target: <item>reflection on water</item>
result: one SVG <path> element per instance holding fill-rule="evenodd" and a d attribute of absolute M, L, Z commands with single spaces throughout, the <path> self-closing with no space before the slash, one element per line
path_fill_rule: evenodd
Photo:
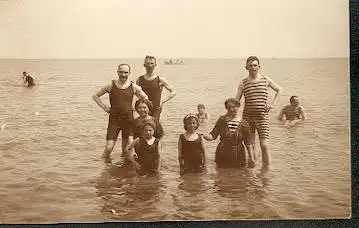
<path fill-rule="evenodd" d="M 256 171 L 252 169 L 230 169 L 216 168 L 216 178 L 214 184 L 218 195 L 227 200 L 228 203 L 224 209 L 230 214 L 224 218 L 232 219 L 258 218 L 258 214 L 268 214 L 272 212 L 268 209 L 267 200 L 268 191 L 270 191 L 270 182 L 271 178 L 267 172 L 263 171 Z M 278 215 L 272 214 L 274 218 Z"/>
<path fill-rule="evenodd" d="M 163 219 L 163 216 L 158 208 L 157 204 L 160 200 L 162 188 L 161 175 L 148 177 L 138 177 L 133 169 L 127 166 L 120 166 L 118 164 L 106 163 L 104 168 L 96 186 L 98 190 L 98 195 L 103 201 L 101 212 L 111 220 L 136 220 L 140 214 L 143 221 L 144 220 L 154 220 Z"/>
<path fill-rule="evenodd" d="M 197 220 L 203 218 L 203 211 L 205 210 L 206 204 L 205 202 L 208 189 L 206 187 L 204 178 L 204 172 L 200 173 L 186 173 L 185 175 L 181 175 L 177 180 L 178 184 L 176 192 L 172 193 L 172 197 L 174 205 L 176 208 L 177 213 L 176 215 L 177 219 Z"/>

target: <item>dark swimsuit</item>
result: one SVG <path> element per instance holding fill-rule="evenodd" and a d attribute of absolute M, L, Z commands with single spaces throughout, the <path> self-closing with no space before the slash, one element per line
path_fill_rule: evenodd
<path fill-rule="evenodd" d="M 142 137 L 139 138 L 139 143 L 135 149 L 136 153 L 138 157 L 137 161 L 141 166 L 140 170 L 137 171 L 139 175 L 152 174 L 152 175 L 157 173 L 158 166 L 159 164 L 159 160 L 160 156 L 158 150 L 159 139 L 156 138 L 153 144 L 152 145 L 148 145 L 147 141 Z"/>
<path fill-rule="evenodd" d="M 204 154 L 205 152 L 202 146 L 202 140 L 199 134 L 197 139 L 193 141 L 188 141 L 182 133 L 180 136 L 180 138 L 182 146 L 182 157 L 184 161 L 184 167 L 182 167 L 186 170 L 195 171 L 199 171 L 203 169 L 204 167 Z"/>

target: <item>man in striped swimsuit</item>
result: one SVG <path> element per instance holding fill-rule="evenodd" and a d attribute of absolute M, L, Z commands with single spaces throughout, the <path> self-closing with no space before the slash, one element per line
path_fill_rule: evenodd
<path fill-rule="evenodd" d="M 262 168 L 268 169 L 271 162 L 271 157 L 267 145 L 267 140 L 269 137 L 269 111 L 274 108 L 274 107 L 278 101 L 281 88 L 269 77 L 259 74 L 260 64 L 258 57 L 254 56 L 250 56 L 246 61 L 246 68 L 249 73 L 248 77 L 244 78 L 239 84 L 236 97 L 239 101 L 244 94 L 245 103 L 243 111 L 243 119 L 249 123 L 251 131 L 253 135 L 253 140 L 252 144 L 253 148 L 253 152 L 255 155 L 254 148 L 254 135 L 257 129 L 262 155 Z M 270 104 L 268 100 L 268 86 L 276 92 L 273 100 Z"/>

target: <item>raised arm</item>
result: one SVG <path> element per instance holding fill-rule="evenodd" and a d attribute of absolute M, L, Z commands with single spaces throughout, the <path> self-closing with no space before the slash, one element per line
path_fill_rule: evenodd
<path fill-rule="evenodd" d="M 96 93 L 92 96 L 93 100 L 97 103 L 98 106 L 102 108 L 105 112 L 109 113 L 111 109 L 111 108 L 105 105 L 102 101 L 100 97 L 104 95 L 105 94 L 110 92 L 112 87 L 112 84 L 108 84 L 110 85 L 107 85 L 102 88 Z"/>
<path fill-rule="evenodd" d="M 141 87 L 136 84 L 133 84 L 133 87 L 135 95 L 140 98 L 144 99 L 148 99 L 148 98 L 147 94 L 143 91 Z"/>
<path fill-rule="evenodd" d="M 176 93 L 172 86 L 168 83 L 166 79 L 162 77 L 160 77 L 160 82 L 161 84 L 166 90 L 170 92 L 170 93 L 162 102 L 161 106 L 165 103 L 170 100 L 177 95 L 176 94 Z"/>

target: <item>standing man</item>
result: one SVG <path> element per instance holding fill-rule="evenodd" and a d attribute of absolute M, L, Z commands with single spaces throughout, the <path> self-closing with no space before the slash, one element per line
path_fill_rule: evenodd
<path fill-rule="evenodd" d="M 246 68 L 248 72 L 248 77 L 244 78 L 239 84 L 236 98 L 240 100 L 243 94 L 244 95 L 245 103 L 243 111 L 243 119 L 249 123 L 251 131 L 253 135 L 253 141 L 252 145 L 254 154 L 254 145 L 255 131 L 257 130 L 259 138 L 262 155 L 262 166 L 265 170 L 269 168 L 271 161 L 271 156 L 267 146 L 267 140 L 269 137 L 269 111 L 274 108 L 278 101 L 281 88 L 269 77 L 259 74 L 260 64 L 258 57 L 254 56 L 249 56 L 246 61 Z M 276 92 L 273 100 L 270 104 L 268 101 L 268 87 L 272 89 Z"/>
<path fill-rule="evenodd" d="M 156 58 L 153 56 L 146 56 L 144 62 L 144 66 L 146 70 L 146 73 L 138 78 L 136 82 L 139 86 L 141 86 L 143 90 L 148 96 L 153 105 L 153 109 L 150 114 L 154 117 L 156 121 L 159 121 L 163 105 L 165 103 L 174 97 L 176 93 L 170 84 L 166 80 L 164 77 L 159 77 L 154 71 L 156 66 L 157 66 L 156 62 Z M 170 93 L 162 102 L 161 100 L 162 90 L 163 88 L 167 89 Z"/>
<path fill-rule="evenodd" d="M 114 147 L 120 130 L 122 131 L 122 153 L 124 154 L 126 145 L 131 142 L 133 138 L 132 126 L 133 122 L 133 111 L 132 106 L 133 96 L 135 95 L 140 98 L 148 99 L 148 96 L 144 93 L 140 87 L 128 79 L 130 74 L 130 66 L 127 64 L 120 64 L 117 71 L 118 79 L 113 81 L 109 84 L 100 89 L 98 92 L 93 95 L 93 100 L 106 112 L 110 114 L 109 117 L 106 140 L 106 145 L 105 150 L 103 154 L 103 158 L 108 158 Z M 111 107 L 106 106 L 102 101 L 100 97 L 109 92 L 109 96 Z"/>

